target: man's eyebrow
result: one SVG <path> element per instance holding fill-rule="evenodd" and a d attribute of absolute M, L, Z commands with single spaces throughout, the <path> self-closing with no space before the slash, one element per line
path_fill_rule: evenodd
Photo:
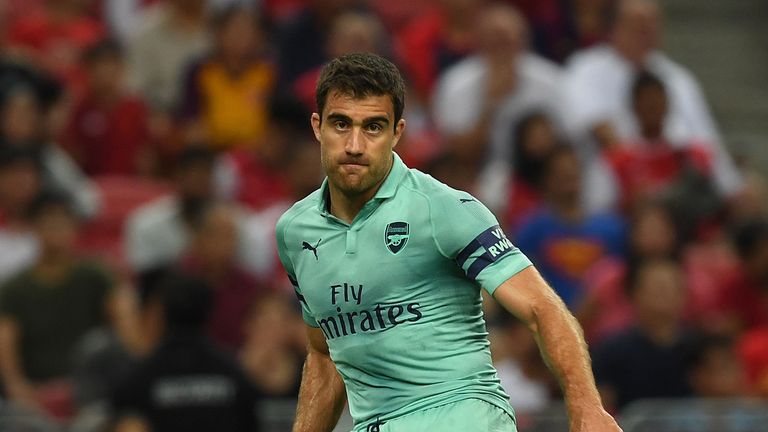
<path fill-rule="evenodd" d="M 389 118 L 385 116 L 375 116 L 373 117 L 365 118 L 362 122 L 366 124 L 375 123 L 382 123 L 386 125 L 390 123 Z"/>
<path fill-rule="evenodd" d="M 378 123 L 376 122 L 386 125 L 390 123 L 388 116 L 374 116 L 372 117 L 364 118 L 362 121 L 363 124 Z M 337 120 L 344 121 L 349 123 L 353 123 L 353 120 L 349 116 L 339 113 L 332 112 L 327 115 L 327 121 L 333 121 Z"/>
<path fill-rule="evenodd" d="M 327 118 L 329 121 L 338 120 L 345 121 L 351 123 L 352 119 L 348 116 L 338 113 L 332 113 L 334 112 L 327 114 Z"/>

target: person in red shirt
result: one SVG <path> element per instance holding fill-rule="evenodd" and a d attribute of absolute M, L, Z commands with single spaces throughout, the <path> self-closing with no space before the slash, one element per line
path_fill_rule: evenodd
<path fill-rule="evenodd" d="M 664 84 L 659 78 L 649 72 L 642 72 L 636 78 L 632 88 L 632 103 L 641 138 L 639 142 L 626 142 L 611 146 L 604 150 L 604 155 L 619 181 L 623 199 L 623 209 L 629 209 L 637 201 L 652 195 L 658 195 L 681 181 L 684 176 L 691 175 L 707 178 L 711 177 L 711 157 L 704 147 L 694 142 L 680 143 L 671 142 L 663 135 L 665 119 L 668 111 L 668 98 Z"/>
<path fill-rule="evenodd" d="M 20 16 L 20 18 L 9 27 L 7 35 L 9 45 L 16 50 L 25 53 L 35 64 L 52 73 L 66 84 L 67 88 L 77 93 L 81 90 L 84 79 L 79 60 L 82 53 L 87 47 L 104 37 L 105 31 L 101 23 L 87 15 L 87 4 L 81 0 L 47 0 L 42 6 Z"/>
<path fill-rule="evenodd" d="M 723 318 L 722 326 L 724 330 L 734 332 L 768 326 L 768 220 L 758 220 L 745 223 L 736 230 L 733 240 L 735 247 L 740 259 L 740 266 L 730 273 L 730 277 L 722 284 L 720 292 L 720 302 L 722 306 Z"/>
<path fill-rule="evenodd" d="M 428 100 L 438 76 L 441 72 L 471 53 L 474 48 L 474 36 L 477 13 L 481 10 L 482 0 L 445 0 L 438 2 L 438 6 L 427 12 L 419 19 L 415 19 L 396 36 L 396 49 L 399 59 L 410 79 L 418 98 L 424 101 Z"/>
<path fill-rule="evenodd" d="M 148 131 L 147 110 L 142 100 L 125 92 L 123 78 L 124 67 L 122 50 L 117 43 L 111 40 L 104 40 L 88 48 L 83 57 L 82 63 L 87 73 L 87 84 L 85 93 L 75 106 L 66 128 L 65 147 L 73 156 L 87 174 L 91 176 L 106 175 L 146 175 L 152 172 L 153 158 Z"/>

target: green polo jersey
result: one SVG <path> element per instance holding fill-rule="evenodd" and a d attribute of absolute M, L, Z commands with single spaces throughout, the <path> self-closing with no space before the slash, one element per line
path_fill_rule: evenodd
<path fill-rule="evenodd" d="M 530 261 L 507 239 L 492 213 L 468 193 L 455 190 L 416 170 L 409 169 L 394 152 L 393 167 L 374 197 L 365 205 L 350 225 L 329 213 L 327 178 L 321 188 L 297 203 L 282 216 L 276 227 L 279 256 L 296 291 L 306 324 L 321 329 L 326 338 L 332 359 L 345 383 L 350 410 L 358 431 L 374 421 L 382 422 L 414 412 L 470 398 L 482 399 L 513 414 L 492 363 L 482 311 L 480 287 L 492 294 L 501 283 L 530 265 Z"/>

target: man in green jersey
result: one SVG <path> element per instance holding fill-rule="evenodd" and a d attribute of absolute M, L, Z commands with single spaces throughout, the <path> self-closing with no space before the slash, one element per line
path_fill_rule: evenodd
<path fill-rule="evenodd" d="M 434 431 L 479 432 L 515 430 L 514 415 L 493 367 L 481 307 L 481 286 L 507 309 L 528 324 L 564 390 L 573 431 L 620 431 L 613 418 L 603 410 L 594 382 L 585 345 L 578 324 L 524 256 L 508 240 L 492 214 L 471 195 L 450 188 L 427 175 L 407 167 L 393 151 L 403 132 L 404 81 L 394 64 L 373 54 L 353 54 L 334 59 L 323 69 L 316 92 L 318 110 L 311 119 L 327 177 L 320 189 L 294 205 L 277 223 L 277 242 L 280 258 L 296 290 L 308 328 L 309 350 L 304 369 L 294 432 L 325 432 L 333 430 L 346 399 L 355 422 L 354 432 L 411 432 Z"/>

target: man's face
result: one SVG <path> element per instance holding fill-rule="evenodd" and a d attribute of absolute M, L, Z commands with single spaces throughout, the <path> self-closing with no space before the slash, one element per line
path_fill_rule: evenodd
<path fill-rule="evenodd" d="M 661 128 L 667 113 L 668 108 L 666 95 L 663 89 L 655 86 L 647 86 L 639 92 L 634 103 L 634 108 L 640 125 L 645 128 Z"/>
<path fill-rule="evenodd" d="M 392 165 L 392 150 L 400 139 L 406 123 L 402 118 L 395 125 L 393 104 L 390 95 L 370 96 L 354 98 L 347 94 L 332 90 L 327 97 L 323 113 L 312 114 L 312 125 L 315 135 L 321 146 L 321 161 L 331 186 L 348 196 L 358 196 L 374 190 L 386 177 Z"/>

